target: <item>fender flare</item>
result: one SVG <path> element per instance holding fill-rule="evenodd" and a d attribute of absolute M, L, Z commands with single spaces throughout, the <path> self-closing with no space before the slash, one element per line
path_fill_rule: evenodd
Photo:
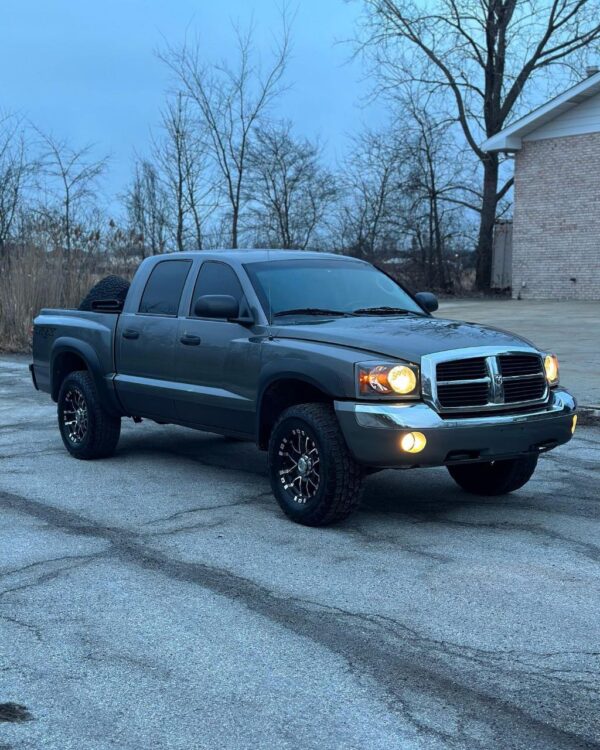
<path fill-rule="evenodd" d="M 71 337 L 64 336 L 57 338 L 53 346 L 50 357 L 50 379 L 52 400 L 57 401 L 59 388 L 55 382 L 55 375 L 56 361 L 60 355 L 67 353 L 75 354 L 83 360 L 92 377 L 102 404 L 107 410 L 115 416 L 122 416 L 123 412 L 117 400 L 115 392 L 110 387 L 107 382 L 97 354 L 90 344 Z"/>
<path fill-rule="evenodd" d="M 261 418 L 265 393 L 271 385 L 281 380 L 298 380 L 317 389 L 333 400 L 342 398 L 345 391 L 342 377 L 333 369 L 321 364 L 295 358 L 282 358 L 270 362 L 263 370 L 260 377 L 256 404 L 256 417 L 255 432 L 258 437 L 260 433 Z"/>

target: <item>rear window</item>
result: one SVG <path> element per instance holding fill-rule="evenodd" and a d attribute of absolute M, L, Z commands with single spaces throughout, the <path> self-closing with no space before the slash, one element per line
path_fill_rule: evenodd
<path fill-rule="evenodd" d="M 176 316 L 178 312 L 181 296 L 191 265 L 191 261 L 181 260 L 172 260 L 159 262 L 151 273 L 142 296 L 139 309 L 139 313 L 170 316 Z"/>

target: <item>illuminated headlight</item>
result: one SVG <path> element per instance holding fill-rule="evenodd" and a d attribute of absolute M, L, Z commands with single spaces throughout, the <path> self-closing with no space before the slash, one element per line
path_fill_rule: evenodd
<path fill-rule="evenodd" d="M 357 369 L 359 395 L 365 396 L 395 396 L 414 397 L 418 396 L 419 376 L 418 366 L 414 365 L 395 364 L 383 365 L 360 364 Z"/>
<path fill-rule="evenodd" d="M 544 368 L 547 381 L 550 386 L 556 386 L 559 382 L 559 366 L 557 357 L 553 354 L 547 354 L 544 359 Z"/>

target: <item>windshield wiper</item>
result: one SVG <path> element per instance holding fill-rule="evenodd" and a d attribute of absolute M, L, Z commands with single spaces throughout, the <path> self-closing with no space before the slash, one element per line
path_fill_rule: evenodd
<path fill-rule="evenodd" d="M 335 316 L 352 316 L 354 313 L 342 311 L 320 308 L 303 308 L 284 310 L 273 313 L 273 317 L 277 317 L 289 315 L 312 315 Z"/>
<path fill-rule="evenodd" d="M 378 307 L 372 307 L 360 308 L 353 311 L 353 314 L 358 315 L 364 314 L 375 315 L 400 314 L 415 314 L 415 312 L 401 308 L 398 308 L 386 306 L 382 306 Z"/>

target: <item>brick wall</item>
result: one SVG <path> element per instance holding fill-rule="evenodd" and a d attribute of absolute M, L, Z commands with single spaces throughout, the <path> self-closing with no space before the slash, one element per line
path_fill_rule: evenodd
<path fill-rule="evenodd" d="M 513 263 L 512 282 L 513 296 L 525 299 L 600 299 L 600 133 L 595 133 L 536 141 L 524 142 L 522 150 L 517 152 L 515 168 L 515 202 L 513 236 Z"/>

